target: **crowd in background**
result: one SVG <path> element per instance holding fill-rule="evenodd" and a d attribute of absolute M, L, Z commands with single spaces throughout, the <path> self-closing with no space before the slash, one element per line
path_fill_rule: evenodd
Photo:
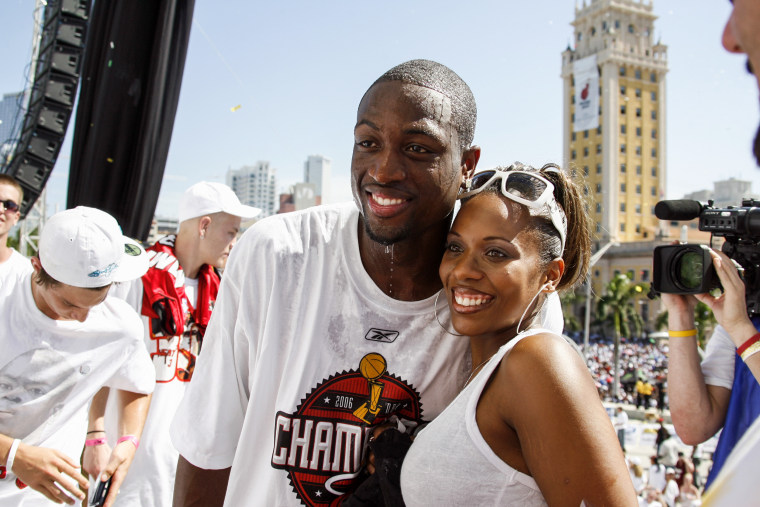
<path fill-rule="evenodd" d="M 602 401 L 614 401 L 636 406 L 643 409 L 656 408 L 661 410 L 667 407 L 667 344 L 644 342 L 633 342 L 621 343 L 619 368 L 620 386 L 617 399 L 613 399 L 612 390 L 614 379 L 614 348 L 611 343 L 599 342 L 590 344 L 587 353 L 587 362 L 596 383 Z"/>

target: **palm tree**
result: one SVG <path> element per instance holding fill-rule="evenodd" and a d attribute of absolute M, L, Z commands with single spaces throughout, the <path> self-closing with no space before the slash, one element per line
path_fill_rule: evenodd
<path fill-rule="evenodd" d="M 630 337 L 632 329 L 635 334 L 640 334 L 643 327 L 643 320 L 636 310 L 635 298 L 648 292 L 648 284 L 635 284 L 624 274 L 617 274 L 605 287 L 597 305 L 598 314 L 600 318 L 606 320 L 612 324 L 614 342 L 613 357 L 614 363 L 613 368 L 614 372 L 612 392 L 613 399 L 617 399 L 619 391 L 620 377 L 619 365 L 620 357 L 620 340 L 623 335 Z"/>
<path fill-rule="evenodd" d="M 579 292 L 583 289 L 577 289 L 560 294 L 560 297 L 563 313 L 565 332 L 572 331 L 579 331 L 583 328 L 581 323 L 575 314 L 575 307 L 581 302 L 585 300 L 585 296 Z"/>

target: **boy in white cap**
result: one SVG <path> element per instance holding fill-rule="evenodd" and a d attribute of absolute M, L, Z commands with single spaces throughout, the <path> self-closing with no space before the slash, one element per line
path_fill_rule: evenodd
<path fill-rule="evenodd" d="M 216 269 L 224 269 L 231 249 L 236 241 L 242 219 L 252 219 L 260 213 L 259 209 L 241 204 L 232 189 L 222 183 L 200 182 L 186 190 L 179 204 L 179 233 L 162 238 L 147 251 L 151 266 L 142 279 L 142 295 L 130 294 L 126 299 L 139 302 L 145 326 L 145 342 L 154 364 L 157 381 L 143 435 L 142 443 L 129 476 L 122 486 L 116 506 L 171 506 L 178 453 L 170 441 L 169 426 L 186 387 L 192 377 L 195 363 L 219 288 L 220 279 Z M 98 421 L 98 409 L 102 414 L 104 397 L 102 393 L 94 400 L 90 421 Z M 84 466 L 88 466 L 89 453 L 103 452 L 98 449 L 87 449 Z M 110 408 L 107 418 L 109 428 L 113 419 Z M 103 458 L 91 462 L 103 462 Z"/>
<path fill-rule="evenodd" d="M 141 340 L 142 329 L 139 317 L 124 301 L 107 297 L 111 283 L 140 277 L 147 268 L 147 256 L 140 246 L 123 235 L 116 219 L 94 208 L 79 207 L 53 215 L 45 225 L 40 238 L 38 256 L 32 258 L 33 273 L 28 273 L 15 284 L 5 284 L 0 292 L 0 406 L 0 506 L 44 505 L 63 502 L 72 504 L 83 497 L 87 482 L 78 470 L 78 458 L 84 446 L 105 436 L 97 433 L 85 435 L 83 429 L 90 399 L 104 384 L 118 390 L 121 416 L 117 443 L 102 473 L 113 480 L 106 506 L 111 504 L 129 467 L 138 444 L 154 384 L 154 372 Z"/>

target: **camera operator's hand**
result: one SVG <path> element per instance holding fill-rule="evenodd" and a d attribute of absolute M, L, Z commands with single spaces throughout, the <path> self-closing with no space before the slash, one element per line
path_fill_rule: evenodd
<path fill-rule="evenodd" d="M 697 300 L 694 296 L 662 293 L 661 296 L 663 303 L 668 312 L 668 329 L 675 331 L 694 329 L 695 325 L 695 311 Z"/>
<path fill-rule="evenodd" d="M 734 344 L 738 347 L 751 337 L 757 332 L 747 313 L 744 283 L 739 276 L 738 271 L 733 262 L 722 252 L 717 252 L 711 249 L 710 253 L 713 260 L 713 265 L 724 289 L 724 293 L 716 297 L 706 293 L 694 296 L 699 300 L 708 305 L 712 310 L 719 324 L 723 326 L 729 334 Z"/>

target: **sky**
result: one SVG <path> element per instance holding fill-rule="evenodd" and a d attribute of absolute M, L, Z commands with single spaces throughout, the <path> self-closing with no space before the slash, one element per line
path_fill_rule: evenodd
<path fill-rule="evenodd" d="M 415 58 L 433 59 L 451 67 L 471 86 L 479 109 L 474 142 L 482 147 L 479 170 L 519 160 L 534 165 L 563 160 L 561 53 L 572 41 L 576 0 L 491 1 L 409 0 L 362 2 L 347 0 L 306 1 L 196 0 L 193 24 L 173 135 L 156 212 L 161 216 L 176 217 L 180 195 L 189 186 L 201 180 L 224 182 L 226 171 L 264 160 L 277 169 L 278 194 L 303 178 L 303 165 L 308 155 L 320 154 L 332 159 L 331 203 L 350 199 L 350 165 L 356 109 L 363 94 L 376 78 L 398 63 Z M 679 198 L 688 192 L 712 188 L 712 181 L 733 177 L 753 181 L 753 191 L 760 194 L 760 174 L 751 155 L 751 144 L 760 119 L 757 82 L 745 69 L 746 57 L 727 53 L 720 44 L 722 30 L 731 8 L 728 0 L 676 0 L 654 0 L 655 38 L 668 46 L 666 161 L 668 198 Z M 0 94 L 23 89 L 31 55 L 34 0 L 0 0 Z M 47 186 L 48 209 L 64 209 L 74 120 L 73 114 L 67 137 Z"/>

